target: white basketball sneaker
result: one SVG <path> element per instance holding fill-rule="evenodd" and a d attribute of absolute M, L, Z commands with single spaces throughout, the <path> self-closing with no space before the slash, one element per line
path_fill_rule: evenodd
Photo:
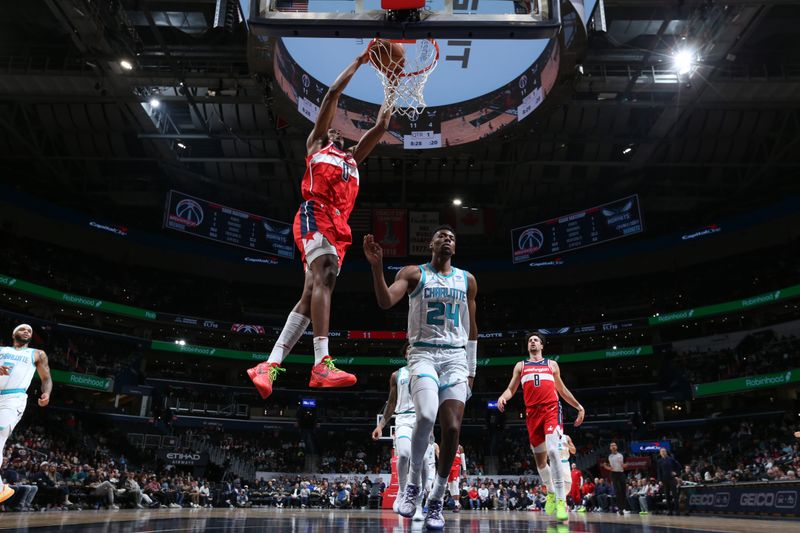
<path fill-rule="evenodd" d="M 398 513 L 400 504 L 404 497 L 404 492 L 400 490 L 397 494 L 397 495 L 393 504 L 392 509 L 394 513 Z"/>

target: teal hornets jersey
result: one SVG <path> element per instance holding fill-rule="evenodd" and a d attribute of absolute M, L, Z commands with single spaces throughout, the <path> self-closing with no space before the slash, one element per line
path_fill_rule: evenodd
<path fill-rule="evenodd" d="M 28 348 L 17 349 L 13 347 L 2 347 L 0 350 L 0 366 L 10 367 L 10 373 L 6 376 L 0 376 L 0 395 L 6 395 L 20 393 L 26 393 L 36 370 L 35 359 L 36 349 Z"/>
<path fill-rule="evenodd" d="M 406 365 L 398 370 L 396 375 L 397 397 L 395 412 L 396 415 L 415 414 L 415 407 L 411 396 L 410 385 L 410 373 Z"/>
<path fill-rule="evenodd" d="M 449 348 L 462 348 L 466 346 L 469 332 L 469 313 L 467 304 L 468 280 L 466 271 L 453 267 L 450 274 L 446 276 L 437 273 L 430 264 L 420 265 L 421 278 L 413 292 L 409 294 L 408 339 L 412 347 Z"/>

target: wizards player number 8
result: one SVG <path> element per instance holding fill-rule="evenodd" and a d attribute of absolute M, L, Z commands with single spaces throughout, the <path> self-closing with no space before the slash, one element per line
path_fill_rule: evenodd
<path fill-rule="evenodd" d="M 439 302 L 428 302 L 427 323 L 429 325 L 443 326 L 446 318 L 453 322 L 454 328 L 459 326 L 459 304 L 454 304 Z"/>

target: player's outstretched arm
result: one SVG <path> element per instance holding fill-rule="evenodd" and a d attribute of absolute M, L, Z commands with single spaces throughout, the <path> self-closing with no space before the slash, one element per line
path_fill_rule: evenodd
<path fill-rule="evenodd" d="M 42 393 L 38 401 L 38 405 L 42 407 L 48 406 L 53 386 L 52 378 L 50 373 L 49 362 L 47 357 L 44 351 L 38 350 L 36 357 L 36 365 L 38 374 L 41 380 L 42 385 L 41 387 Z"/>
<path fill-rule="evenodd" d="M 372 439 L 378 441 L 382 435 L 383 430 L 387 422 L 395 412 L 397 399 L 397 388 L 396 384 L 397 372 L 393 372 L 390 377 L 389 390 L 389 396 L 384 408 L 382 415 L 382 419 L 375 428 L 372 433 Z"/>
<path fill-rule="evenodd" d="M 337 78 L 330 86 L 321 103 L 319 113 L 313 129 L 307 140 L 307 149 L 309 154 L 319 148 L 319 144 L 327 134 L 328 130 L 331 126 L 338 104 L 339 98 L 357 70 L 361 65 L 366 63 L 369 59 L 368 51 L 365 51 L 352 62 Z"/>
<path fill-rule="evenodd" d="M 560 375 L 560 368 L 557 362 L 550 360 L 549 363 L 552 370 L 555 381 L 557 391 L 562 398 L 579 412 L 575 421 L 574 426 L 577 427 L 583 422 L 585 414 L 584 408 L 567 388 L 563 382 Z"/>
<path fill-rule="evenodd" d="M 506 389 L 498 399 L 498 409 L 501 413 L 505 411 L 506 404 L 515 394 L 520 384 L 523 366 L 523 362 L 518 362 L 515 366 L 513 372 L 512 377 Z"/>
<path fill-rule="evenodd" d="M 387 108 L 384 102 L 379 111 L 376 123 L 372 128 L 365 133 L 357 144 L 353 149 L 353 157 L 358 164 L 368 157 L 386 131 L 388 127 L 392 112 L 391 108 Z"/>
<path fill-rule="evenodd" d="M 373 235 L 369 234 L 364 237 L 363 243 L 364 253 L 371 267 L 374 288 L 378 305 L 382 309 L 388 309 L 400 301 L 412 285 L 415 286 L 419 279 L 419 268 L 411 266 L 406 266 L 398 272 L 391 286 L 387 286 L 383 272 L 383 252 L 380 246 L 374 239 Z"/>

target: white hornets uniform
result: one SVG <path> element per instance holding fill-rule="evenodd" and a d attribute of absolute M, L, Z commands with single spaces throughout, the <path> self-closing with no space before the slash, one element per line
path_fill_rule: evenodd
<path fill-rule="evenodd" d="M 27 391 L 36 370 L 35 357 L 37 350 L 30 348 L 1 347 L 0 352 L 0 366 L 10 367 L 9 375 L 0 376 L 0 440 L 4 444 L 11 433 L 22 417 L 27 403 Z M 2 449 L 0 449 L 0 457 L 2 457 Z"/>
<path fill-rule="evenodd" d="M 446 276 L 436 272 L 429 264 L 419 265 L 421 276 L 418 285 L 409 295 L 408 338 L 411 348 L 408 356 L 409 366 L 413 376 L 433 378 L 439 386 L 440 391 L 461 383 L 467 383 L 468 371 L 466 356 L 466 349 L 469 333 L 469 312 L 467 304 L 468 282 L 467 272 L 451 266 L 451 273 Z"/>

